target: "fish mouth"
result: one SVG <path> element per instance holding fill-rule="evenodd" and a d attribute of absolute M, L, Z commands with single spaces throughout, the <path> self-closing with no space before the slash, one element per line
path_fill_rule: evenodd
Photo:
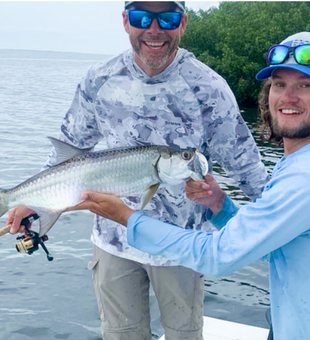
<path fill-rule="evenodd" d="M 190 177 L 194 180 L 199 181 L 200 181 L 204 180 L 204 176 L 208 173 L 208 163 L 204 155 L 197 150 L 195 150 L 194 168 L 194 171 Z"/>

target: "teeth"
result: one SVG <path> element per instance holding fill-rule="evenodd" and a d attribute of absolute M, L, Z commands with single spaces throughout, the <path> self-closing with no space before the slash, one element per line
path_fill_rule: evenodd
<path fill-rule="evenodd" d="M 282 109 L 282 113 L 287 114 L 300 114 L 301 112 L 302 111 L 298 111 L 291 109 Z"/>
<path fill-rule="evenodd" d="M 163 46 L 164 44 L 164 42 L 145 42 L 146 44 L 147 45 L 154 48 L 159 48 Z"/>

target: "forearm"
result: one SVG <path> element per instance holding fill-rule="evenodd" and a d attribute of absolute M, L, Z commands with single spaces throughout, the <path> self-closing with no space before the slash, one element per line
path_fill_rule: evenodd
<path fill-rule="evenodd" d="M 233 202 L 229 196 L 225 195 L 222 202 L 219 202 L 221 208 L 220 209 L 214 209 L 210 208 L 212 212 L 212 213 L 208 212 L 207 219 L 211 221 L 211 222 L 217 229 L 221 229 L 222 227 L 226 225 L 229 220 L 236 215 L 239 209 Z"/>
<path fill-rule="evenodd" d="M 129 217 L 127 225 L 127 234 L 128 244 L 138 249 L 153 255 L 160 255 L 181 265 L 191 268 L 198 271 L 199 264 L 195 258 L 195 256 L 199 251 L 195 248 L 199 246 L 196 242 L 192 242 L 191 238 L 195 235 L 201 234 L 205 235 L 208 233 L 194 231 L 190 229 L 181 228 L 149 217 L 140 212 L 135 212 Z"/>
<path fill-rule="evenodd" d="M 226 248 L 226 240 L 222 240 L 223 230 L 213 233 L 209 233 L 182 228 L 157 220 L 155 220 L 137 211 L 129 217 L 127 227 L 127 237 L 129 245 L 152 255 L 160 255 L 176 263 L 207 275 L 212 275 L 216 276 L 225 274 L 230 271 L 240 267 L 236 262 L 235 253 Z M 219 247 L 218 242 L 222 242 L 222 247 L 226 249 L 223 254 Z"/>
<path fill-rule="evenodd" d="M 219 276 L 225 275 L 246 265 L 258 259 L 269 252 L 263 245 L 255 252 L 252 251 L 260 240 L 255 237 L 250 236 L 251 232 L 247 233 L 248 237 L 244 237 L 243 231 L 238 231 L 235 223 L 231 230 L 227 231 L 225 227 L 219 231 L 211 233 L 182 228 L 153 219 L 140 213 L 134 213 L 129 217 L 127 227 L 127 236 L 129 245 L 152 255 L 160 255 L 178 264 L 192 269 L 205 275 Z"/>

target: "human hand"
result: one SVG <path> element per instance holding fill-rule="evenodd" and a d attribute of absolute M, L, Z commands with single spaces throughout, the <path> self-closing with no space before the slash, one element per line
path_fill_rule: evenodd
<path fill-rule="evenodd" d="M 225 192 L 223 191 L 215 180 L 212 175 L 208 174 L 205 177 L 205 181 L 195 181 L 191 179 L 186 182 L 185 189 L 186 196 L 191 200 L 199 204 L 208 206 L 215 216 L 221 209 L 225 200 L 226 196 Z"/>
<path fill-rule="evenodd" d="M 114 195 L 110 194 L 106 194 L 98 192 L 92 191 L 86 191 L 80 194 L 80 198 L 84 201 L 71 208 L 66 209 L 66 211 L 81 210 L 88 210 L 96 214 L 114 221 L 125 226 L 126 227 L 129 216 L 135 211 L 127 206 L 121 199 Z"/>
<path fill-rule="evenodd" d="M 6 222 L 6 226 L 11 224 L 10 233 L 13 234 L 24 232 L 25 228 L 24 226 L 20 224 L 23 218 L 27 217 L 33 214 L 35 214 L 35 211 L 25 206 L 19 205 L 21 206 L 17 206 L 10 211 L 7 218 Z M 30 223 L 27 227 L 28 227 L 32 226 L 31 225 Z"/>

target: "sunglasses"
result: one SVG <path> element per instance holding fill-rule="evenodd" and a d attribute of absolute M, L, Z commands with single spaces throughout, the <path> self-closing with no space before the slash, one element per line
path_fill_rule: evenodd
<path fill-rule="evenodd" d="M 151 25 L 154 18 L 156 18 L 158 24 L 161 29 L 166 30 L 172 30 L 178 28 L 180 24 L 183 13 L 177 12 L 163 12 L 157 13 L 141 10 L 128 10 L 127 13 L 129 19 L 130 25 L 136 28 L 144 29 L 148 29 Z"/>
<path fill-rule="evenodd" d="M 289 56 L 293 51 L 294 60 L 299 64 L 309 66 L 310 66 L 310 44 L 304 44 L 306 45 L 301 45 L 293 47 L 291 47 L 283 45 L 276 45 L 270 48 L 267 55 L 267 65 L 271 65 L 282 64 Z"/>

